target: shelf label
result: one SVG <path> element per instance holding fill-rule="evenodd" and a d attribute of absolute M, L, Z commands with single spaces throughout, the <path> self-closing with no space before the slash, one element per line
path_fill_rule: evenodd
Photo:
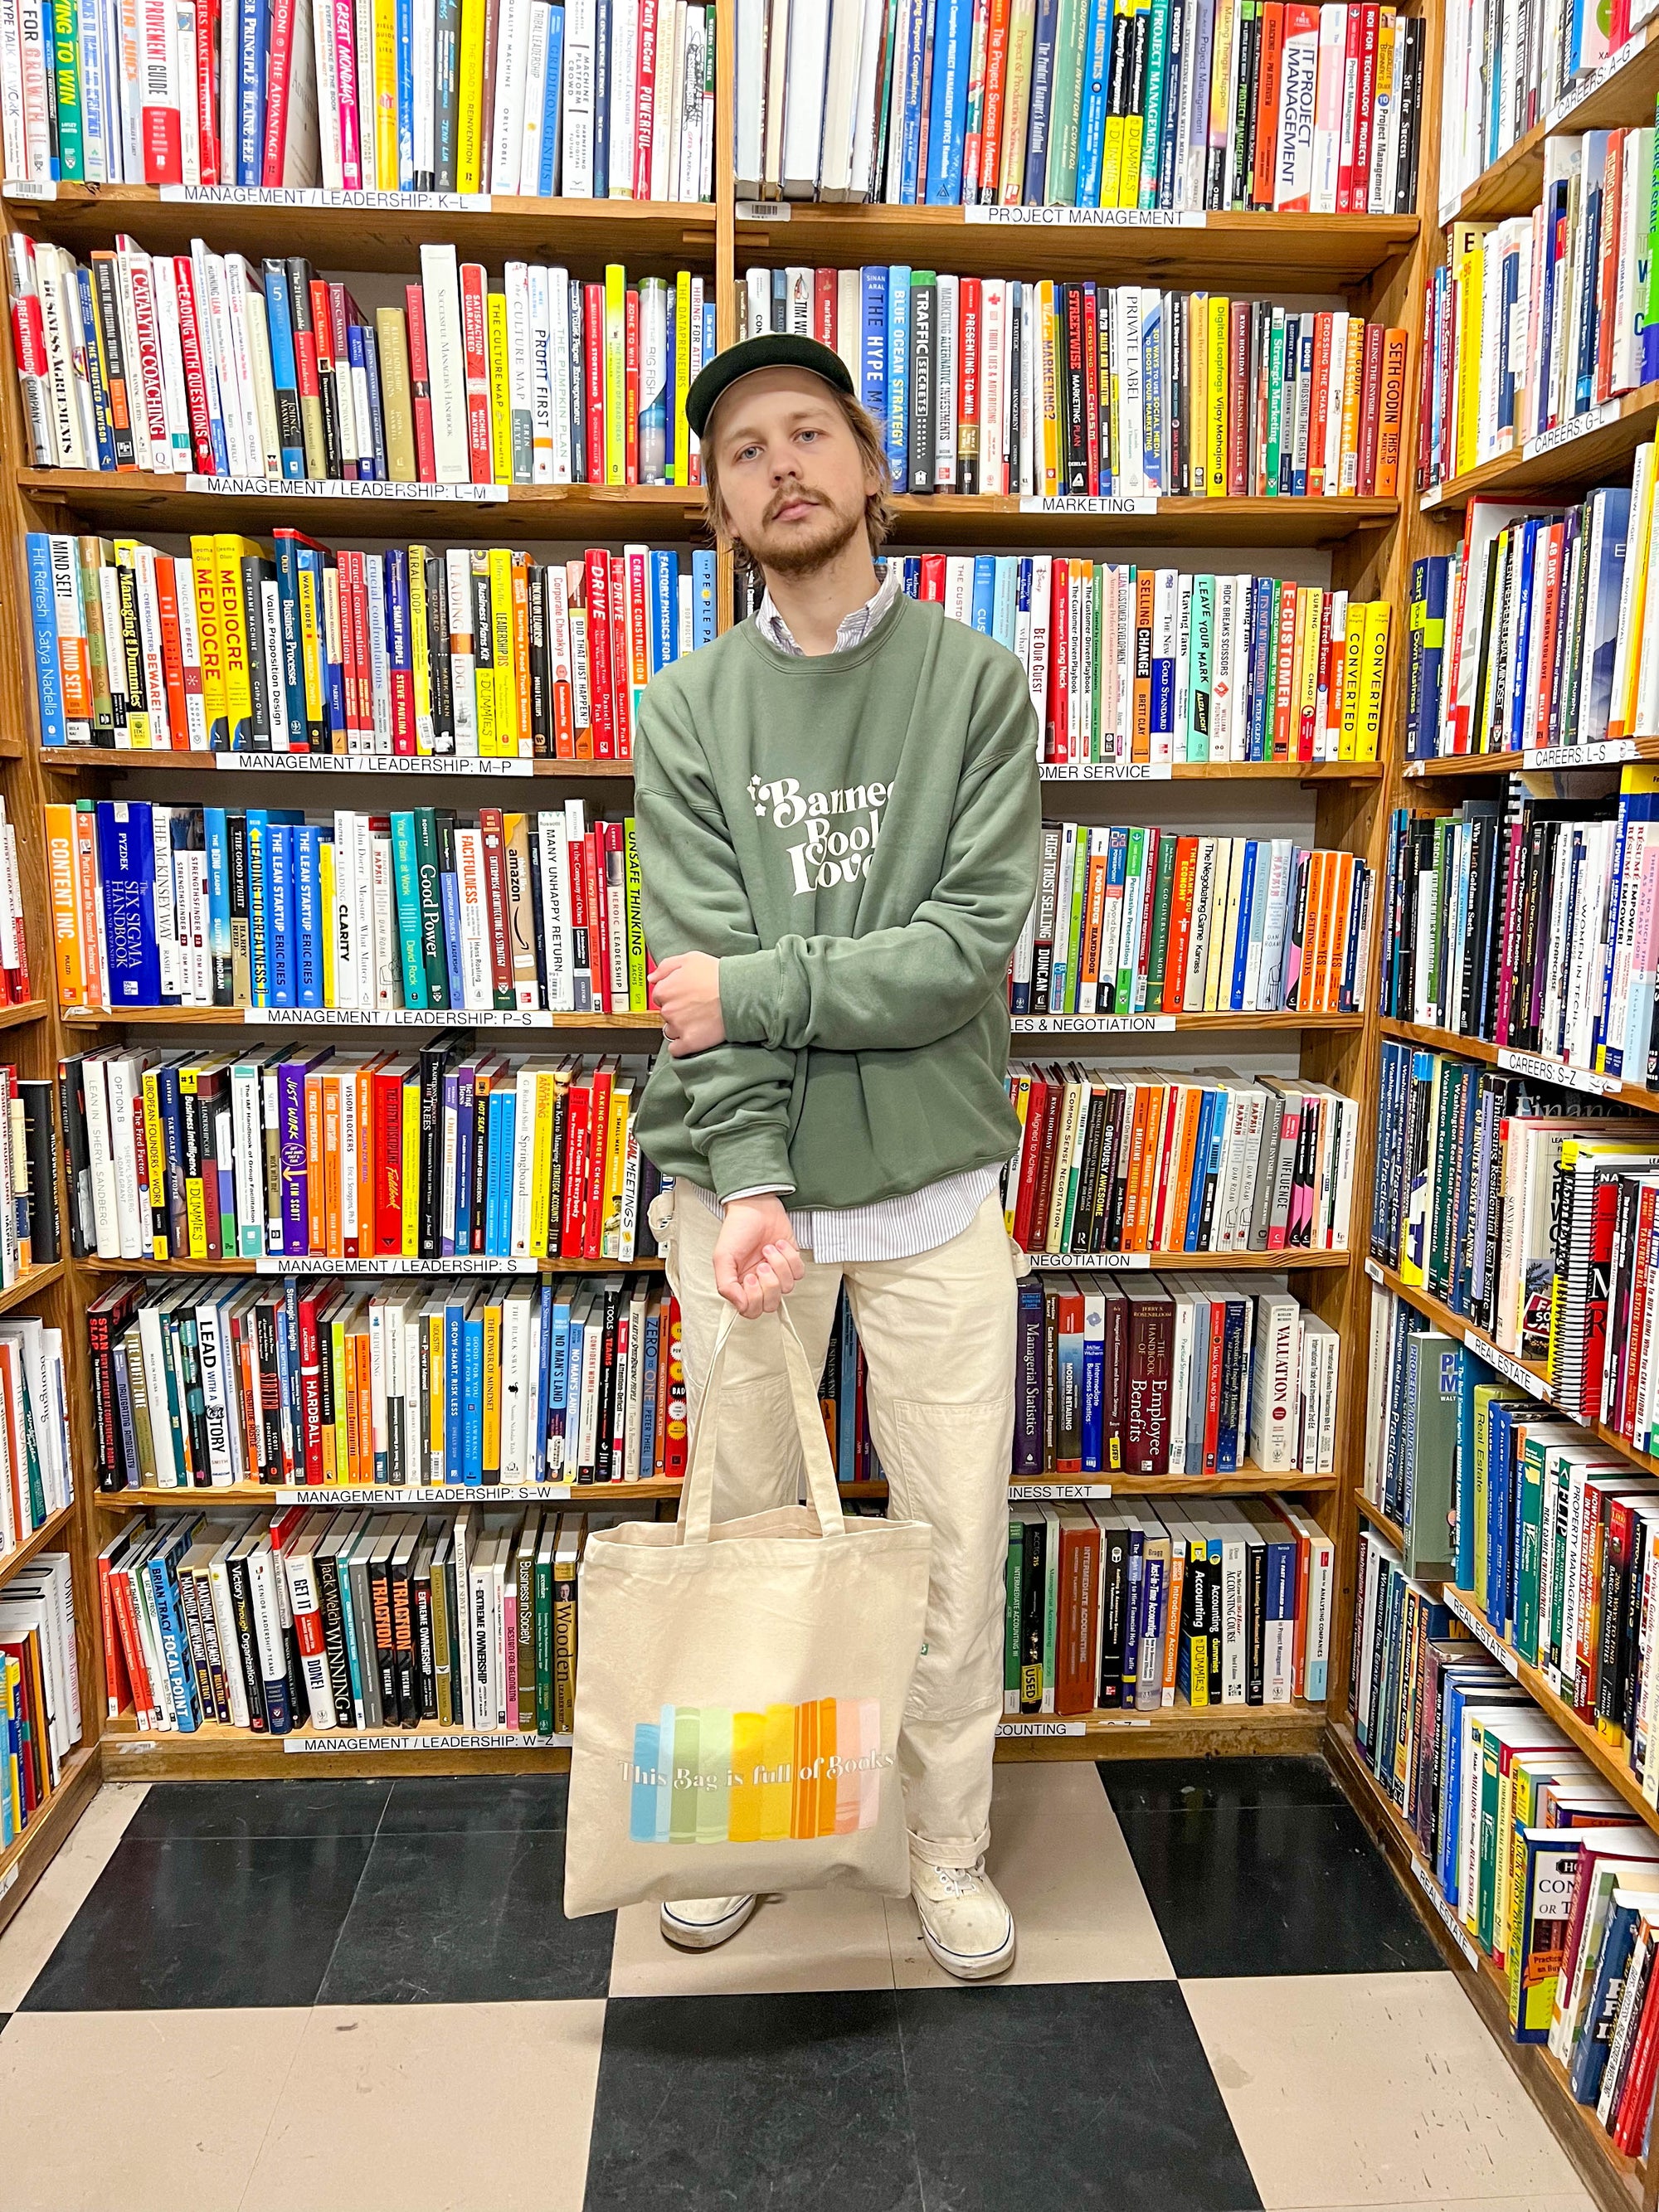
<path fill-rule="evenodd" d="M 1531 1395 L 1553 1404 L 1557 1394 L 1544 1377 L 1524 1365 L 1479 1334 L 1471 1330 L 1464 1332 L 1466 1346 L 1476 1356 Z"/>
<path fill-rule="evenodd" d="M 1623 738 L 1616 740 L 1605 739 L 1581 744 L 1527 748 L 1522 757 L 1525 769 L 1589 768 L 1633 760 L 1638 757 L 1635 740 Z"/>
<path fill-rule="evenodd" d="M 17 1881 L 21 1872 L 21 1863 L 13 1864 L 0 1879 L 0 1897 L 3 1897 Z"/>
<path fill-rule="evenodd" d="M 1367 1257 L 1364 1262 L 1364 1272 L 1369 1279 L 1378 1285 L 1382 1285 L 1384 1282 L 1383 1272 L 1380 1264 L 1372 1258 Z"/>
<path fill-rule="evenodd" d="M 361 212 L 460 214 L 490 212 L 492 203 L 490 195 L 436 191 L 347 191 L 320 188 L 238 186 L 177 184 L 160 186 L 158 196 L 162 204 L 305 209 L 336 209 Z"/>
<path fill-rule="evenodd" d="M 220 751 L 208 756 L 219 771 L 337 773 L 358 775 L 392 774 L 532 777 L 535 764 L 532 759 L 518 757 L 483 759 L 450 756 L 419 757 Z M 180 764 L 200 765 L 201 754 L 181 754 Z M 100 761 L 119 762 L 120 754 L 100 755 Z"/>
<path fill-rule="evenodd" d="M 538 1272 L 539 1261 L 531 1255 L 446 1255 L 430 1260 L 381 1255 L 367 1258 L 345 1258 L 319 1255 L 259 1256 L 253 1265 L 258 1275 L 280 1277 L 307 1275 L 422 1276 L 516 1274 L 532 1274 Z"/>
<path fill-rule="evenodd" d="M 1620 401 L 1609 400 L 1527 441 L 1522 447 L 1522 459 L 1528 461 L 1543 456 L 1590 434 L 1618 418 Z"/>
<path fill-rule="evenodd" d="M 417 1506 L 429 1504 L 509 1504 L 523 1503 L 569 1502 L 574 1493 L 569 1484 L 541 1485 L 438 1486 L 273 1486 L 269 1495 L 281 1505 L 357 1506 Z M 581 1486 L 580 1496 L 610 1496 L 613 1490 L 631 1486 L 606 1484 Z"/>
<path fill-rule="evenodd" d="M 1442 1596 L 1448 1607 L 1469 1630 L 1487 1651 L 1510 1676 L 1518 1680 L 1518 1665 L 1516 1655 L 1486 1623 L 1483 1617 L 1464 1601 L 1460 1593 L 1448 1584 L 1442 1588 Z"/>
<path fill-rule="evenodd" d="M 284 498 L 483 505 L 506 503 L 508 488 L 501 484 L 404 483 L 388 480 L 351 481 L 203 475 L 185 474 L 182 487 L 185 492 L 247 498 Z"/>
<path fill-rule="evenodd" d="M 1042 763 L 1040 769 L 1041 781 L 1057 782 L 1085 781 L 1117 782 L 1162 781 L 1172 779 L 1172 763 Z"/>
<path fill-rule="evenodd" d="M 787 202 L 751 200 L 737 200 L 734 210 L 735 220 L 739 222 L 769 224 L 789 222 L 792 218 L 792 207 Z"/>
<path fill-rule="evenodd" d="M 1109 1499 L 1112 1496 L 1111 1484 L 1101 1482 L 1016 1482 L 1010 1484 L 1009 1493 L 1011 1504 Z"/>
<path fill-rule="evenodd" d="M 995 1736 L 1000 1739 L 1028 1737 L 1048 1738 L 1080 1737 L 1086 1733 L 1086 1724 L 1081 1720 L 1038 1719 L 1010 1719 L 1002 1720 L 995 1728 Z"/>
<path fill-rule="evenodd" d="M 1021 228 L 1134 228 L 1143 229 L 1205 228 L 1206 217 L 1200 211 L 1036 205 L 1000 205 L 969 204 L 961 210 L 964 224 Z"/>
<path fill-rule="evenodd" d="M 1040 1269 L 1060 1269 L 1077 1268 L 1092 1272 L 1130 1272 L 1149 1270 L 1152 1263 L 1150 1254 L 1143 1252 L 1112 1252 L 1088 1253 L 1074 1252 L 1060 1254 L 1029 1253 L 1024 1255 L 1030 1267 Z M 1194 1263 L 1201 1266 L 1208 1255 L 1191 1255 Z"/>
<path fill-rule="evenodd" d="M 344 1753 L 433 1753 L 514 1750 L 541 1750 L 570 1747 L 574 1740 L 569 1734 L 535 1735 L 501 1730 L 452 1731 L 428 1734 L 342 1732 L 331 1735 L 289 1735 L 283 1739 L 283 1751 L 289 1755 Z"/>
<path fill-rule="evenodd" d="M 1573 1066 L 1550 1056 L 1501 1048 L 1497 1052 L 1497 1065 L 1504 1071 L 1595 1096 L 1620 1093 L 1622 1087 L 1621 1079 Z"/>
<path fill-rule="evenodd" d="M 1546 135 L 1555 133 L 1584 101 L 1595 94 L 1644 51 L 1649 40 L 1640 35 L 1627 40 L 1624 45 L 1607 56 L 1602 62 L 1563 97 L 1548 113 L 1546 123 Z"/>
<path fill-rule="evenodd" d="M 1011 1028 L 1018 1034 L 1048 1034 L 1073 1032 L 1094 1034 L 1146 1034 L 1172 1031 L 1176 1028 L 1176 1016 L 1164 1014 L 1118 1015 L 1024 1015 L 1012 1018 Z M 1242 1024 L 1249 1018 L 1241 1015 Z"/>
<path fill-rule="evenodd" d="M 1414 1855 L 1412 1861 L 1413 1870 L 1419 1885 L 1432 1905 L 1469 1966 L 1478 1972 L 1480 1966 L 1480 1954 L 1451 1908 L 1443 1896 L 1426 1867 Z"/>
<path fill-rule="evenodd" d="M 41 180 L 7 179 L 0 185 L 0 192 L 5 198 L 55 203 L 58 195 L 56 181 L 49 179 Z"/>
<path fill-rule="evenodd" d="M 1128 516 L 1157 515 L 1161 501 L 1157 495 L 1115 497 L 1066 495 L 1050 496 L 1021 496 L 1018 511 L 1023 514 L 1098 516 L 1124 515 Z"/>
<path fill-rule="evenodd" d="M 246 1007 L 241 1010 L 245 1025 L 260 1027 L 332 1028 L 393 1027 L 435 1030 L 467 1029 L 544 1030 L 555 1027 L 555 1016 L 544 1011 L 469 1011 L 463 1009 L 388 1009 Z"/>

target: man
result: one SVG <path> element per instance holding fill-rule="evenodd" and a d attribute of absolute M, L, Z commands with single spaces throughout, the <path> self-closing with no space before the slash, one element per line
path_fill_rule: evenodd
<path fill-rule="evenodd" d="M 821 1365 L 843 1279 L 867 1360 L 872 1426 L 895 1512 L 934 1530 L 925 1638 L 898 1741 L 915 1900 L 933 1958 L 963 1979 L 1001 1972 L 1015 1954 L 1012 1916 L 983 1869 L 1002 1679 L 1002 1623 L 1012 1414 L 1016 1267 L 997 1186 L 1018 1133 L 1006 1090 L 1006 965 L 1034 897 L 1041 823 L 1035 719 L 1022 667 L 1004 648 L 902 593 L 896 567 L 874 568 L 887 517 L 883 444 L 836 352 L 804 337 L 773 336 L 724 351 L 693 382 L 685 411 L 701 447 L 712 526 L 767 588 L 756 617 L 657 677 L 642 699 L 635 776 L 645 927 L 665 1039 L 641 1102 L 640 1142 L 675 1186 L 659 1206 L 695 1405 L 726 1299 L 744 1320 L 728 1350 L 716 1469 L 716 1520 L 793 1502 L 801 1461 L 774 1314 L 784 1296 L 811 1362 Z M 663 1905 L 662 1933 L 681 1947 L 706 1949 L 738 1931 L 757 1900 L 729 1897 Z"/>

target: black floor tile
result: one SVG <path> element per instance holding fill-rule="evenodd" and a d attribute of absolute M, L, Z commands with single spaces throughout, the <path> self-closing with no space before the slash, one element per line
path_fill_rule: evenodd
<path fill-rule="evenodd" d="M 885 1992 L 617 1999 L 608 2004 L 591 2141 L 584 2212 L 925 2212 L 908 2116 L 894 1994 Z"/>
<path fill-rule="evenodd" d="M 131 1838 L 154 1840 L 341 1836 L 374 1837 L 394 1784 L 385 1779 L 319 1779 L 290 1781 L 180 1782 L 152 1784 L 125 1833 Z"/>
<path fill-rule="evenodd" d="M 560 1775 L 425 1777 L 393 1780 L 380 1831 L 381 1834 L 564 1831 L 569 1778 Z"/>
<path fill-rule="evenodd" d="M 431 1833 L 421 1831 L 378 1837 L 328 1966 L 318 2002 L 327 2004 L 463 2002 L 603 1997 L 608 1988 L 615 1916 L 606 1913 L 567 1922 L 562 1911 L 565 1839 L 562 1832 Z"/>
<path fill-rule="evenodd" d="M 134 1838 L 125 1836 L 24 2001 L 24 2009 L 52 2011 L 301 2006 L 313 2002 L 368 1854 L 368 1838 L 356 1836 L 167 1841 Z"/>
<path fill-rule="evenodd" d="M 1127 2212 L 1255 2212 L 1261 2203 L 1177 1985 L 1170 1982 L 898 1991 L 896 2007 L 925 2212 L 1067 2212 L 1093 2203 Z"/>
<path fill-rule="evenodd" d="M 1119 1811 L 1118 1820 L 1177 1976 L 1183 1978 L 1428 1970 L 1443 1965 L 1439 1953 L 1352 1809 L 1346 1805 L 1265 1805 L 1231 1810 Z"/>
<path fill-rule="evenodd" d="M 1117 1812 L 1238 1809 L 1253 1807 L 1340 1804 L 1345 1802 L 1340 1788 L 1325 1762 L 1318 1758 L 1268 1757 L 1241 1759 L 1105 1760 L 1096 1763 L 1109 1799 Z"/>

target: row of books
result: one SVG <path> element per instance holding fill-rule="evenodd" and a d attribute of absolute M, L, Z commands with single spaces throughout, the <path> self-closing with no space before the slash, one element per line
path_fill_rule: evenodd
<path fill-rule="evenodd" d="M 270 1257 L 442 1261 L 453 1259 L 634 1261 L 655 1255 L 646 1210 L 659 1185 L 655 1168 L 640 1154 L 634 1121 L 647 1063 L 631 1059 L 526 1059 L 447 1030 L 415 1052 L 339 1052 L 313 1038 L 228 1052 L 121 1046 L 65 1060 L 58 1071 L 75 1257 L 185 1261 Z"/>
<path fill-rule="evenodd" d="M 1315 1521 L 1286 1499 L 1194 1501 L 1191 1511 L 1157 1510 L 1146 1499 L 1017 1508 L 1011 1516 L 1004 1625 L 1004 1711 L 1008 1714 L 1076 1714 L 1103 1710 L 1322 1703 L 1328 1662 L 1334 1547 Z"/>
<path fill-rule="evenodd" d="M 296 1504 L 274 1516 L 185 1511 L 161 1516 L 151 1528 L 135 1517 L 98 1558 L 112 1715 L 131 1706 L 141 1729 L 193 1734 L 205 1722 L 279 1736 L 298 1729 L 398 1729 L 432 1719 L 447 1727 L 543 1736 L 569 1734 L 574 1710 L 577 1578 L 587 1530 L 655 1510 L 644 1500 L 609 1512 L 465 1509 L 436 1516 L 348 1509 L 333 1514 Z"/>
<path fill-rule="evenodd" d="M 689 484 L 701 480 L 683 401 L 703 360 L 715 350 L 714 302 L 700 275 L 629 280 L 620 264 L 586 283 L 560 267 L 509 261 L 494 283 L 482 264 L 459 261 L 453 244 L 422 244 L 419 280 L 404 286 L 402 303 L 364 311 L 344 281 L 320 279 L 301 257 L 256 263 L 193 240 L 190 254 L 150 256 L 125 234 L 79 264 L 70 252 L 16 232 L 6 240 L 13 336 L 31 457 L 36 466 L 202 474 L 256 480 L 341 480 L 494 486 L 558 483 Z"/>
<path fill-rule="evenodd" d="M 497 759 L 630 758 L 639 696 L 652 675 L 715 635 L 715 556 L 633 545 L 542 562 L 507 548 L 327 548 L 295 530 L 276 528 L 268 544 L 234 535 L 192 537 L 188 555 L 173 556 L 142 542 L 31 532 L 27 539 L 41 742 L 125 750 Z"/>
<path fill-rule="evenodd" d="M 1413 564 L 1407 672 L 1407 757 L 1504 752 L 1659 734 L 1659 564 L 1651 561 L 1656 448 L 1650 442 L 1636 450 L 1632 484 L 1598 487 L 1576 507 L 1518 505 L 1482 497 L 1469 501 L 1462 542 L 1453 554 L 1424 556 Z"/>
<path fill-rule="evenodd" d="M 76 1485 L 69 1438 L 68 1412 L 61 1332 L 27 1315 L 13 1315 L 0 1322 L 0 1560 L 23 1544 L 54 1515 L 74 1502 Z"/>
<path fill-rule="evenodd" d="M 735 152 L 739 193 L 935 205 L 1058 205 L 1096 209 L 1273 209 L 1384 215 L 1413 210 L 1422 91 L 1423 26 L 1389 8 L 1264 3 L 1247 12 L 1210 0 L 1075 0 L 1056 9 L 1030 0 L 849 0 L 791 12 L 781 0 L 749 0 L 737 40 Z"/>
<path fill-rule="evenodd" d="M 59 1782 L 64 1761 L 82 1736 L 82 1720 L 70 1555 L 62 1552 L 46 1552 L 14 1572 L 0 1592 L 0 1849 L 14 1843 L 41 1813 Z"/>
<path fill-rule="evenodd" d="M 1073 1061 L 1060 1066 L 1012 1065 L 1006 1081 L 1021 1126 L 1020 1141 L 1005 1176 L 1005 1212 L 1010 1232 L 1023 1250 L 1079 1257 L 1110 1253 L 1346 1250 L 1358 1128 L 1357 1102 L 1321 1084 L 1266 1076 L 1251 1080 L 1220 1066 L 1176 1078 L 1149 1069 Z"/>
<path fill-rule="evenodd" d="M 1448 257 L 1431 272 L 1425 317 L 1421 484 L 1459 476 L 1650 381 L 1659 372 L 1659 288 L 1653 276 L 1651 249 L 1659 219 L 1654 198 L 1656 131 L 1651 126 L 1548 137 L 1544 143 L 1542 197 L 1534 211 L 1498 222 L 1457 221 L 1448 233 Z"/>
<path fill-rule="evenodd" d="M 1622 0 L 1605 9 L 1553 5 L 1541 9 L 1488 5 L 1486 0 L 1448 0 L 1442 64 L 1439 195 L 1443 215 L 1449 217 L 1461 194 L 1516 142 L 1540 124 L 1593 73 L 1619 54 L 1652 14 L 1651 0 Z"/>
<path fill-rule="evenodd" d="M 1506 1984 L 1509 2031 L 1516 2042 L 1545 2045 L 1562 2068 L 1571 2095 L 1590 2110 L 1616 2149 L 1639 2156 L 1648 2140 L 1659 2050 L 1659 1998 L 1653 1978 L 1659 1838 L 1526 1691 L 1470 1638 L 1436 1594 L 1405 1572 L 1396 1551 L 1373 1530 L 1361 1528 L 1351 1705 L 1360 1753 L 1414 1832 L 1424 1875 L 1449 1917 Z"/>
<path fill-rule="evenodd" d="M 1392 496 L 1398 489 L 1407 334 L 1344 313 L 1291 312 L 1267 301 L 1127 286 L 975 277 L 879 264 L 856 270 L 750 267 L 743 273 L 738 337 L 784 331 L 811 334 L 842 352 L 863 404 L 884 430 L 892 489 L 908 493 L 983 492 L 1033 496 Z"/>
<path fill-rule="evenodd" d="M 469 1278 L 374 1287 L 322 1276 L 270 1285 L 209 1278 L 118 1283 L 94 1301 L 87 1313 L 100 1487 L 209 1488 L 240 1483 L 435 1487 L 626 1483 L 684 1474 L 686 1431 L 678 1308 L 668 1291 L 641 1279 Z"/>
<path fill-rule="evenodd" d="M 471 816 L 428 807 L 307 820 L 300 810 L 174 807 L 143 801 L 88 800 L 46 808 L 49 880 L 60 1001 L 64 1006 L 336 1009 L 373 1015 L 447 1009 L 471 1012 L 643 1012 L 647 1006 L 646 961 L 632 817 L 587 824 L 580 800 L 532 815 L 483 807 Z"/>
<path fill-rule="evenodd" d="M 1262 1289 L 1195 1276 L 1173 1275 L 1144 1286 L 1083 1275 L 1026 1279 L 1020 1285 L 1016 1367 L 1015 1477 L 1136 1474 L 1206 1476 L 1236 1474 L 1249 1462 L 1264 1473 L 1319 1474 L 1332 1471 L 1340 1346 L 1334 1329 L 1292 1297 L 1281 1279 Z"/>
<path fill-rule="evenodd" d="M 32 1268 L 51 1265 L 61 1257 L 58 1188 L 58 1127 L 53 1116 L 52 1081 L 21 1075 L 14 1063 L 0 1063 L 0 1289 L 9 1289 Z"/>
<path fill-rule="evenodd" d="M 713 199 L 715 9 L 678 0 L 507 0 L 422 6 L 394 21 L 351 0 L 251 0 L 172 9 L 149 0 L 127 18 L 87 0 L 69 0 L 51 16 L 22 19 L 0 65 L 0 115 L 8 178 L 137 185 L 322 188 L 334 191 L 489 193 L 691 201 Z"/>
<path fill-rule="evenodd" d="M 1382 936 L 1382 1002 L 1386 1014 L 1645 1085 L 1659 1075 L 1654 1015 L 1659 945 L 1659 772 L 1626 766 L 1618 801 L 1468 800 L 1444 817 L 1419 817 L 1401 809 L 1390 818 L 1391 891 Z"/>
<path fill-rule="evenodd" d="M 1369 961 L 1372 886 L 1368 863 L 1349 853 L 1302 848 L 1291 838 L 1266 840 L 1191 836 L 1153 827 L 1044 823 L 1038 888 L 1030 920 L 1010 963 L 1011 1006 L 1016 1013 L 1060 1015 L 1355 1011 L 1363 1006 Z"/>

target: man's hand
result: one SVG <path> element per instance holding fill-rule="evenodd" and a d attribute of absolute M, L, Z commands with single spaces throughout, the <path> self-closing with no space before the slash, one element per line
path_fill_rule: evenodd
<path fill-rule="evenodd" d="M 776 1310 L 804 1274 L 804 1264 L 789 1227 L 787 1212 L 778 1196 L 767 1195 L 729 1200 L 714 1249 L 713 1263 L 716 1288 L 744 1320 Z"/>
<path fill-rule="evenodd" d="M 720 1001 L 719 960 L 704 953 L 693 951 L 668 957 L 648 973 L 650 997 L 662 1017 L 664 1031 L 672 1057 L 705 1051 L 723 1042 L 726 1036 Z"/>

